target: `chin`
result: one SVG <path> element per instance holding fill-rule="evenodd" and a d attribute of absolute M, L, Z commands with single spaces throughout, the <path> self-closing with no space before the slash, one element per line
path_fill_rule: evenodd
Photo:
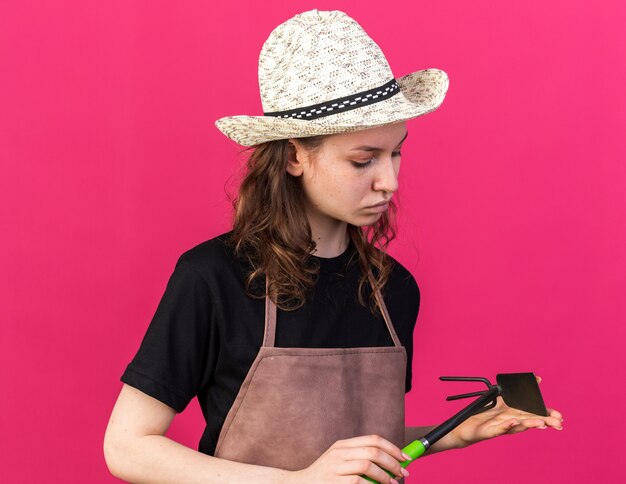
<path fill-rule="evenodd" d="M 364 217 L 360 217 L 356 220 L 347 222 L 358 227 L 363 227 L 372 225 L 378 221 L 383 213 L 375 213 L 377 214 L 372 214 Z"/>

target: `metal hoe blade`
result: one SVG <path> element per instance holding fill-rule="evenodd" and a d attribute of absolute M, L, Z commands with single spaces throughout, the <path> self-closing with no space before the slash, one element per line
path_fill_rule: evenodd
<path fill-rule="evenodd" d="M 500 393 L 504 401 L 508 406 L 537 415 L 544 416 L 549 416 L 534 373 L 512 373 L 498 374 L 496 378 Z"/>

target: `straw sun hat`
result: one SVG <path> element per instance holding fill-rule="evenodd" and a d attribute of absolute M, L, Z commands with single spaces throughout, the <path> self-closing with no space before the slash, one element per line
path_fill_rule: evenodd
<path fill-rule="evenodd" d="M 275 28 L 264 44 L 259 57 L 258 74 L 263 116 L 230 116 L 219 119 L 214 123 L 227 137 L 244 146 L 250 146 L 273 140 L 356 131 L 410 119 L 432 112 L 443 102 L 449 83 L 447 73 L 438 69 L 423 69 L 395 79 L 382 51 L 357 22 L 341 11 L 320 11 L 315 9 L 298 14 Z"/>

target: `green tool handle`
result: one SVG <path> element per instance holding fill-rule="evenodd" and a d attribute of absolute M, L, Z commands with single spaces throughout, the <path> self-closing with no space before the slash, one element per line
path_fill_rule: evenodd
<path fill-rule="evenodd" d="M 416 440 L 406 446 L 403 451 L 412 458 L 399 464 L 403 467 L 407 467 L 412 461 L 425 453 L 428 448 L 468 418 L 484 408 L 487 403 L 492 401 L 500 394 L 501 388 L 498 386 L 494 386 L 483 393 L 481 397 L 477 399 L 452 417 L 429 432 L 422 439 Z M 377 481 L 362 475 L 363 478 L 370 482 L 376 483 Z M 393 473 L 385 470 L 390 476 L 394 477 Z"/>
<path fill-rule="evenodd" d="M 427 448 L 422 441 L 418 439 L 412 442 L 402 449 L 403 452 L 411 457 L 411 459 L 405 461 L 399 463 L 404 469 L 413 461 L 421 456 L 426 452 Z M 370 482 L 380 484 L 376 481 L 366 476 L 362 475 L 361 477 Z M 385 470 L 390 476 L 395 478 L 396 476 L 392 473 L 385 469 Z"/>

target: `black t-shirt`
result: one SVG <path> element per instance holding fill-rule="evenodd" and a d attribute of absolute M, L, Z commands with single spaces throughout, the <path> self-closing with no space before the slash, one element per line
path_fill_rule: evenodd
<path fill-rule="evenodd" d="M 231 231 L 200 244 L 181 255 L 137 353 L 122 375 L 121 380 L 168 405 L 180 413 L 196 395 L 207 424 L 199 445 L 199 452 L 213 455 L 222 425 L 253 362 L 262 343 L 264 328 L 265 300 L 246 296 L 244 279 L 249 269 L 247 262 L 237 257 L 225 242 Z M 320 272 L 311 296 L 302 307 L 293 311 L 277 310 L 276 347 L 340 348 L 380 346 L 392 346 L 392 340 L 380 312 L 375 315 L 359 303 L 357 294 L 360 268 L 354 244 L 350 240 L 350 245 L 341 255 L 331 258 L 314 257 L 320 263 Z M 419 308 L 420 294 L 414 278 L 402 265 L 393 259 L 395 264 L 384 291 L 384 299 L 392 322 L 407 355 L 406 392 L 411 389 L 412 336 Z M 370 296 L 370 287 L 366 284 L 365 296 Z"/>

